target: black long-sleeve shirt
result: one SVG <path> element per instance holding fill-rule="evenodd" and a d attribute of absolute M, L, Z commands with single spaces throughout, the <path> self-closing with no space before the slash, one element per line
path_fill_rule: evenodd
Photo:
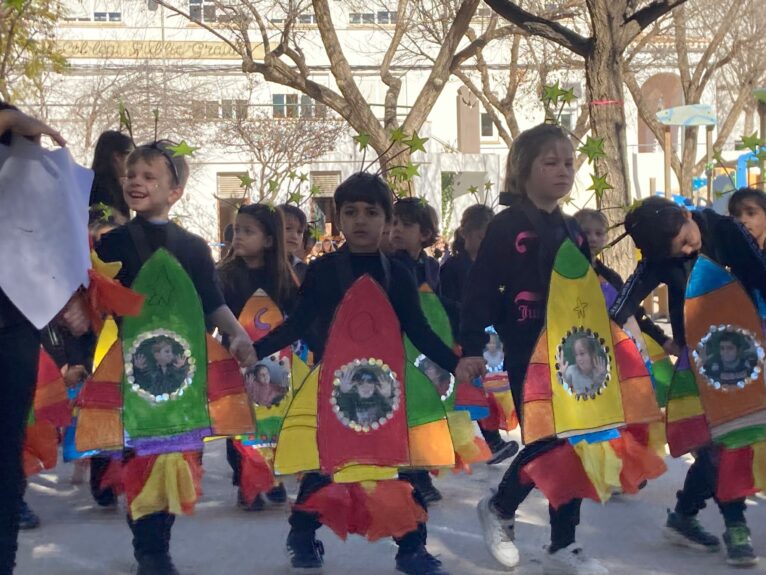
<path fill-rule="evenodd" d="M 700 229 L 702 240 L 701 253 L 721 265 L 729 268 L 753 298 L 755 290 L 759 290 L 762 295 L 766 295 L 766 260 L 747 231 L 733 218 L 719 215 L 710 209 L 692 212 L 692 216 Z M 685 291 L 688 278 L 697 256 L 669 258 L 658 260 L 643 259 L 624 286 L 609 313 L 620 326 L 631 316 L 635 314 L 641 303 L 662 282 L 668 286 L 669 310 L 674 339 L 678 345 L 685 345 L 684 310 Z"/>
<path fill-rule="evenodd" d="M 105 234 L 96 246 L 97 255 L 105 262 L 121 262 L 122 266 L 116 278 L 122 285 L 130 287 L 138 274 L 144 262 L 158 249 L 163 247 L 173 254 L 190 277 L 200 297 L 204 313 L 210 314 L 224 304 L 210 249 L 202 238 L 191 233 L 171 222 L 159 224 L 152 223 L 141 217 L 136 217 L 127 224 Z M 139 247 L 134 241 L 133 237 L 138 237 L 144 245 Z M 132 236 L 131 227 L 135 228 Z"/>
<path fill-rule="evenodd" d="M 635 317 L 640 329 L 661 345 L 663 345 L 670 339 L 659 326 L 654 323 L 648 316 L 643 306 L 640 306 L 636 312 Z M 594 260 L 593 267 L 597 274 L 603 278 L 619 293 L 623 288 L 624 282 L 619 274 L 607 266 L 599 260 Z"/>
<path fill-rule="evenodd" d="M 237 258 L 231 262 L 218 266 L 217 271 L 225 301 L 235 317 L 239 315 L 249 299 L 257 290 L 262 289 L 277 305 L 283 313 L 289 314 L 295 303 L 295 297 L 289 297 L 282 301 L 275 294 L 274 278 L 263 268 L 248 268 L 242 260 Z"/>
<path fill-rule="evenodd" d="M 545 322 L 545 312 L 550 279 L 556 254 L 564 239 L 572 239 L 590 262 L 589 249 L 575 221 L 557 209 L 550 213 L 538 209 L 528 199 L 514 199 L 512 205 L 494 217 L 490 223 L 476 259 L 471 269 L 464 296 L 461 313 L 460 341 L 465 356 L 481 356 L 488 338 L 484 328 L 494 326 L 502 341 L 506 356 L 506 365 L 526 365 Z"/>
<path fill-rule="evenodd" d="M 454 353 L 430 328 L 420 306 L 417 288 L 410 272 L 400 262 L 388 260 L 379 252 L 368 254 L 353 254 L 345 248 L 316 260 L 310 264 L 293 312 L 284 323 L 255 344 L 257 357 L 266 357 L 302 338 L 306 339 L 317 361 L 321 360 L 331 325 L 337 308 L 349 287 L 347 279 L 354 281 L 367 273 L 384 288 L 403 329 L 418 349 L 445 369 L 454 373 L 458 359 Z M 386 271 L 385 267 L 390 267 L 390 276 Z"/>
<path fill-rule="evenodd" d="M 440 281 L 443 296 L 450 300 L 458 303 L 462 303 L 465 287 L 473 262 L 470 257 L 466 252 L 462 252 L 444 261 L 440 270 Z"/>

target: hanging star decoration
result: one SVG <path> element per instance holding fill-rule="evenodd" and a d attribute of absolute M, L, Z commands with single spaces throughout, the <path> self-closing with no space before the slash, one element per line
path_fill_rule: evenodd
<path fill-rule="evenodd" d="M 243 175 L 239 176 L 240 186 L 242 188 L 249 190 L 255 182 L 255 179 L 248 174 Z"/>
<path fill-rule="evenodd" d="M 419 138 L 417 131 L 414 131 L 412 136 L 408 139 L 407 139 L 402 142 L 409 147 L 410 153 L 414 153 L 419 151 L 426 152 L 424 145 L 428 140 L 430 138 Z"/>
<path fill-rule="evenodd" d="M 587 156 L 589 164 L 591 164 L 597 159 L 606 157 L 606 154 L 604 150 L 604 138 L 595 138 L 588 136 L 585 143 L 577 149 L 579 152 L 583 153 Z"/>
<path fill-rule="evenodd" d="M 602 198 L 605 191 L 609 189 L 613 189 L 613 187 L 608 183 L 606 175 L 602 176 L 599 176 L 595 174 L 591 174 L 592 184 L 586 190 L 593 190 L 597 198 L 600 199 Z"/>
<path fill-rule="evenodd" d="M 748 136 L 742 136 L 742 142 L 744 147 L 749 149 L 756 156 L 759 161 L 766 161 L 766 141 L 758 137 L 757 131 Z"/>

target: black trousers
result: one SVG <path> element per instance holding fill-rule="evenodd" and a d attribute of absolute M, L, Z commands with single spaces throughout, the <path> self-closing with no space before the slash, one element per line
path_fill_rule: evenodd
<path fill-rule="evenodd" d="M 101 484 L 103 478 L 112 459 L 109 455 L 93 455 L 90 460 L 90 491 L 96 503 L 101 506 L 108 506 L 116 503 L 117 497 L 113 489 L 109 488 L 102 489 Z"/>
<path fill-rule="evenodd" d="M 39 332 L 29 323 L 0 329 L 0 575 L 8 575 L 13 572 L 17 547 L 20 508 L 24 483 L 22 455 L 26 425 L 34 394 L 40 345 Z"/>
<path fill-rule="evenodd" d="M 318 514 L 294 509 L 291 514 L 289 520 L 292 533 L 299 533 L 313 536 L 313 533 L 322 526 Z M 296 504 L 302 504 L 313 494 L 332 483 L 331 477 L 318 473 L 307 473 L 302 477 Z M 417 530 L 410 532 L 399 538 L 393 538 L 399 547 L 398 554 L 410 553 L 426 544 L 427 534 L 426 524 L 419 524 Z M 415 488 L 413 495 L 415 501 L 424 509 L 428 508 Z"/>
<path fill-rule="evenodd" d="M 695 460 L 688 470 L 684 484 L 683 489 L 677 492 L 677 503 L 675 509 L 677 513 L 690 516 L 696 515 L 700 510 L 706 507 L 706 500 L 711 498 L 715 500 L 727 526 L 738 523 L 745 523 L 745 511 L 746 507 L 745 498 L 727 502 L 721 502 L 714 498 L 717 486 L 718 466 L 719 462 L 715 449 L 709 448 L 703 448 L 695 453 Z"/>
<path fill-rule="evenodd" d="M 133 535 L 134 556 L 139 562 L 144 557 L 168 554 L 170 543 L 172 527 L 175 521 L 175 515 L 165 512 L 160 512 L 146 516 L 134 521 L 128 516 L 127 521 Z"/>
<path fill-rule="evenodd" d="M 535 486 L 531 483 L 527 484 L 522 483 L 520 475 L 524 466 L 546 452 L 560 444 L 562 440 L 553 439 L 533 443 L 525 446 L 516 457 L 504 475 L 492 500 L 493 506 L 504 518 L 513 518 L 518 508 Z M 549 514 L 551 530 L 551 552 L 564 548 L 575 541 L 576 526 L 580 523 L 581 499 L 574 499 L 556 509 L 549 505 Z M 520 420 L 522 416 L 522 404 L 523 382 L 527 365 L 512 365 L 507 367 L 516 412 Z"/>
<path fill-rule="evenodd" d="M 242 457 L 241 455 L 234 446 L 233 440 L 230 438 L 226 438 L 226 458 L 232 470 L 232 483 L 235 487 L 240 485 L 241 469 L 241 463 Z"/>

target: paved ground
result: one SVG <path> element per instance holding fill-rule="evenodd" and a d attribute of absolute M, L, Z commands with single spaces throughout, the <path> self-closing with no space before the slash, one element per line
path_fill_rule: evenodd
<path fill-rule="evenodd" d="M 21 533 L 18 575 L 54 575 L 127 574 L 134 571 L 129 532 L 124 519 L 124 510 L 107 512 L 94 508 L 86 486 L 70 485 L 71 465 L 61 465 L 53 472 L 36 477 L 29 486 L 28 500 L 44 521 L 41 529 Z M 204 494 L 195 516 L 179 518 L 174 529 L 172 553 L 183 575 L 274 575 L 288 573 L 282 547 L 287 533 L 287 510 L 281 507 L 256 514 L 239 511 L 234 505 L 235 492 L 230 483 L 223 442 L 215 442 L 205 454 Z M 614 574 L 690 574 L 695 575 L 733 573 L 724 563 L 723 554 L 703 555 L 667 545 L 660 534 L 667 507 L 673 506 L 675 490 L 681 485 L 688 462 L 669 460 L 670 471 L 633 498 L 618 498 L 603 506 L 588 502 L 584 504 L 578 540 L 588 552 L 602 560 Z M 500 480 L 505 467 L 495 468 L 479 465 L 471 476 L 450 474 L 436 480 L 446 499 L 432 508 L 429 524 L 429 549 L 440 557 L 455 575 L 490 575 L 508 572 L 493 561 L 484 546 L 475 509 L 477 501 Z M 395 546 L 390 540 L 370 544 L 355 536 L 343 543 L 325 528 L 319 532 L 326 548 L 326 575 L 392 575 Z M 547 541 L 547 505 L 537 492 L 521 507 L 516 530 L 524 563 L 513 572 L 519 575 L 539 574 L 542 547 Z M 750 502 L 748 516 L 756 549 L 766 554 L 766 500 L 755 499 Z M 718 534 L 724 528 L 716 506 L 702 511 L 701 522 Z M 766 560 L 750 573 L 766 573 Z M 288 481 L 289 491 L 295 492 L 294 482 Z"/>

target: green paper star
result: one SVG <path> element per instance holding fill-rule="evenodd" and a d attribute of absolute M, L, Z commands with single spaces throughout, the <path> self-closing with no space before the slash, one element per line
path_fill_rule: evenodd
<path fill-rule="evenodd" d="M 290 194 L 289 195 L 287 199 L 286 203 L 294 203 L 297 205 L 299 205 L 302 199 L 302 196 L 300 192 L 297 191 Z"/>
<path fill-rule="evenodd" d="M 322 231 L 315 227 L 312 227 L 310 232 L 312 237 L 315 241 L 320 241 L 322 237 Z"/>
<path fill-rule="evenodd" d="M 428 202 L 426 197 L 420 197 L 419 200 L 419 204 L 424 207 L 428 206 Z"/>
<path fill-rule="evenodd" d="M 309 196 L 313 197 L 321 193 L 321 188 L 317 185 L 315 184 L 310 187 L 309 192 Z"/>
<path fill-rule="evenodd" d="M 405 177 L 406 180 L 410 180 L 415 177 L 420 175 L 418 170 L 418 166 L 410 162 L 404 169 Z"/>
<path fill-rule="evenodd" d="M 558 80 L 555 84 L 549 85 L 544 85 L 542 100 L 546 105 L 551 104 L 556 105 L 560 96 L 561 96 L 564 91 L 560 88 Z"/>
<path fill-rule="evenodd" d="M 287 177 L 288 177 L 288 179 L 292 181 L 298 177 L 296 172 L 294 171 L 290 171 Z"/>
<path fill-rule="evenodd" d="M 468 192 L 473 195 L 476 195 L 478 192 L 479 191 L 477 186 L 471 186 L 468 188 Z"/>
<path fill-rule="evenodd" d="M 417 131 L 414 131 L 412 136 L 409 140 L 404 140 L 403 143 L 409 147 L 410 153 L 414 153 L 418 151 L 426 152 L 424 145 L 428 140 L 430 138 L 419 138 Z"/>
<path fill-rule="evenodd" d="M 23 7 L 24 0 L 5 0 L 6 5 L 19 11 L 21 11 Z"/>
<path fill-rule="evenodd" d="M 392 143 L 404 142 L 407 136 L 401 128 L 397 128 L 391 132 L 390 138 Z"/>
<path fill-rule="evenodd" d="M 568 90 L 561 90 L 560 95 L 562 102 L 568 104 L 575 100 L 574 86 Z"/>
<path fill-rule="evenodd" d="M 167 149 L 173 152 L 173 157 L 177 157 L 186 156 L 192 157 L 194 152 L 200 148 L 198 147 L 191 146 L 183 139 L 179 144 L 172 146 L 168 146 Z"/>
<path fill-rule="evenodd" d="M 272 179 L 268 181 L 269 192 L 273 193 L 274 192 L 278 190 L 279 186 L 279 185 L 277 181 L 273 179 Z"/>
<path fill-rule="evenodd" d="M 249 189 L 255 181 L 249 174 L 244 174 L 246 175 L 239 176 L 240 186 L 242 188 Z"/>
<path fill-rule="evenodd" d="M 593 163 L 595 159 L 606 157 L 603 147 L 604 145 L 604 138 L 595 138 L 588 136 L 585 144 L 577 150 L 587 155 L 589 163 Z"/>
<path fill-rule="evenodd" d="M 593 190 L 599 200 L 603 195 L 605 190 L 612 189 L 614 188 L 607 182 L 607 175 L 599 176 L 595 174 L 591 174 L 592 181 L 592 185 L 587 190 Z"/>
<path fill-rule="evenodd" d="M 370 135 L 365 133 L 361 133 L 356 136 L 352 137 L 354 141 L 359 144 L 360 151 L 363 151 L 369 144 L 370 139 Z"/>
<path fill-rule="evenodd" d="M 306 173 L 300 173 L 298 176 L 299 182 L 303 183 L 307 181 L 308 181 L 309 177 Z"/>
<path fill-rule="evenodd" d="M 756 153 L 757 148 L 762 145 L 760 138 L 758 136 L 757 132 L 755 132 L 749 136 L 743 136 L 742 140 L 744 147 L 748 148 L 754 153 Z"/>
<path fill-rule="evenodd" d="M 490 181 L 486 181 L 488 182 L 485 182 L 484 187 L 485 191 L 491 191 L 492 188 L 494 184 Z"/>

